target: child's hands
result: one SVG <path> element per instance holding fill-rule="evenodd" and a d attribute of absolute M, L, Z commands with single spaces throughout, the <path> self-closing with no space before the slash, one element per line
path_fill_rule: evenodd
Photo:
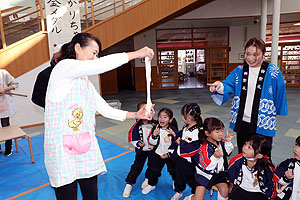
<path fill-rule="evenodd" d="M 225 139 L 227 142 L 231 142 L 231 140 L 236 136 L 230 133 L 228 133 L 228 129 L 226 129 L 226 134 Z"/>
<path fill-rule="evenodd" d="M 143 142 L 141 142 L 137 145 L 142 148 L 143 147 L 145 146 L 145 143 Z"/>
<path fill-rule="evenodd" d="M 156 136 L 159 134 L 159 129 L 157 125 L 154 131 L 153 130 L 153 135 Z"/>
<path fill-rule="evenodd" d="M 175 142 L 176 144 L 180 144 L 180 142 L 181 138 L 179 137 Z"/>
<path fill-rule="evenodd" d="M 163 160 L 164 159 L 168 158 L 168 154 L 164 154 L 160 156 Z"/>
<path fill-rule="evenodd" d="M 174 131 L 170 128 L 168 128 L 168 132 L 173 136 L 176 137 L 176 135 Z"/>
<path fill-rule="evenodd" d="M 215 158 L 219 158 L 223 156 L 223 152 L 219 149 L 221 148 L 217 148 L 215 152 L 214 151 L 214 156 Z"/>
<path fill-rule="evenodd" d="M 285 176 L 289 179 L 293 179 L 294 177 L 293 171 L 294 170 L 290 169 L 286 171 L 285 172 Z"/>

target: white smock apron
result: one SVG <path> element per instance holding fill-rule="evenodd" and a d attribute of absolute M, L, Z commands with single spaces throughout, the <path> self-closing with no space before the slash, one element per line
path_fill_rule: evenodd
<path fill-rule="evenodd" d="M 59 187 L 71 183 L 77 179 L 84 178 L 88 178 L 103 173 L 107 172 L 95 133 L 95 124 L 96 102 L 94 92 L 95 88 L 94 87 L 87 78 L 80 77 L 82 78 L 77 78 L 72 81 L 71 92 L 70 90 L 63 100 L 56 102 L 47 101 L 45 112 L 45 141 L 44 145 L 45 153 L 45 164 L 49 176 L 50 182 L 53 187 Z"/>

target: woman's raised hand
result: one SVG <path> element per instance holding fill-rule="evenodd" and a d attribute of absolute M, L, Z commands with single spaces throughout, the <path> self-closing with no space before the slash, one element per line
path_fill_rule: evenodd
<path fill-rule="evenodd" d="M 209 86 L 210 92 L 218 92 L 216 91 L 220 88 L 221 84 L 219 81 L 217 81 L 215 82 L 211 84 L 212 83 L 207 83 L 207 86 Z"/>
<path fill-rule="evenodd" d="M 136 51 L 127 53 L 130 61 L 131 60 L 138 58 L 142 58 L 149 57 L 149 61 L 150 60 L 154 57 L 154 51 L 150 48 L 146 46 Z"/>
<path fill-rule="evenodd" d="M 154 104 L 153 103 L 151 109 L 150 114 L 147 115 L 146 112 L 146 104 L 142 106 L 136 113 L 136 117 L 139 119 L 143 119 L 152 120 L 154 115 L 155 115 L 155 111 L 153 107 L 156 105 Z"/>

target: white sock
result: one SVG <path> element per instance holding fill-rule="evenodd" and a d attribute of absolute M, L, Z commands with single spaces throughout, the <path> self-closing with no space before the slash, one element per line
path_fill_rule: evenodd
<path fill-rule="evenodd" d="M 218 193 L 217 200 L 228 200 L 228 198 L 226 198 L 222 197 L 220 193 L 219 194 L 219 190 Z"/>

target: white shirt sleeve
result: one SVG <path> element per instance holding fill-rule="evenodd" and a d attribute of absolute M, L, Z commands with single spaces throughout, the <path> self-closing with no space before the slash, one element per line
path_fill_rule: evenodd
<path fill-rule="evenodd" d="M 219 161 L 222 157 L 218 158 L 216 158 L 213 154 L 210 158 L 211 162 L 210 163 L 206 168 L 206 170 L 210 170 L 208 171 L 213 170 L 216 168 L 216 167 Z"/>
<path fill-rule="evenodd" d="M 96 108 L 97 112 L 105 117 L 116 120 L 122 121 L 126 120 L 126 117 L 127 111 L 123 111 L 123 110 L 116 109 L 112 107 L 100 96 L 98 92 L 94 89 L 94 93 L 96 101 Z"/>
<path fill-rule="evenodd" d="M 234 147 L 235 146 L 231 143 L 233 142 L 227 142 L 226 140 L 225 145 L 225 149 L 228 155 L 233 151 Z"/>
<path fill-rule="evenodd" d="M 47 97 L 50 101 L 54 102 L 58 102 L 62 100 L 66 96 L 70 90 L 72 85 L 72 81 L 78 77 L 81 77 L 91 75 L 100 74 L 116 68 L 128 62 L 129 60 L 127 53 L 116 53 L 118 54 L 113 54 L 99 58 L 100 59 L 88 60 L 82 61 L 74 59 L 66 59 L 61 61 L 56 65 L 51 73 L 48 86 L 47 93 Z"/>
<path fill-rule="evenodd" d="M 224 94 L 224 86 L 222 82 L 218 81 L 216 81 L 220 83 L 220 86 L 217 91 L 219 94 Z"/>

